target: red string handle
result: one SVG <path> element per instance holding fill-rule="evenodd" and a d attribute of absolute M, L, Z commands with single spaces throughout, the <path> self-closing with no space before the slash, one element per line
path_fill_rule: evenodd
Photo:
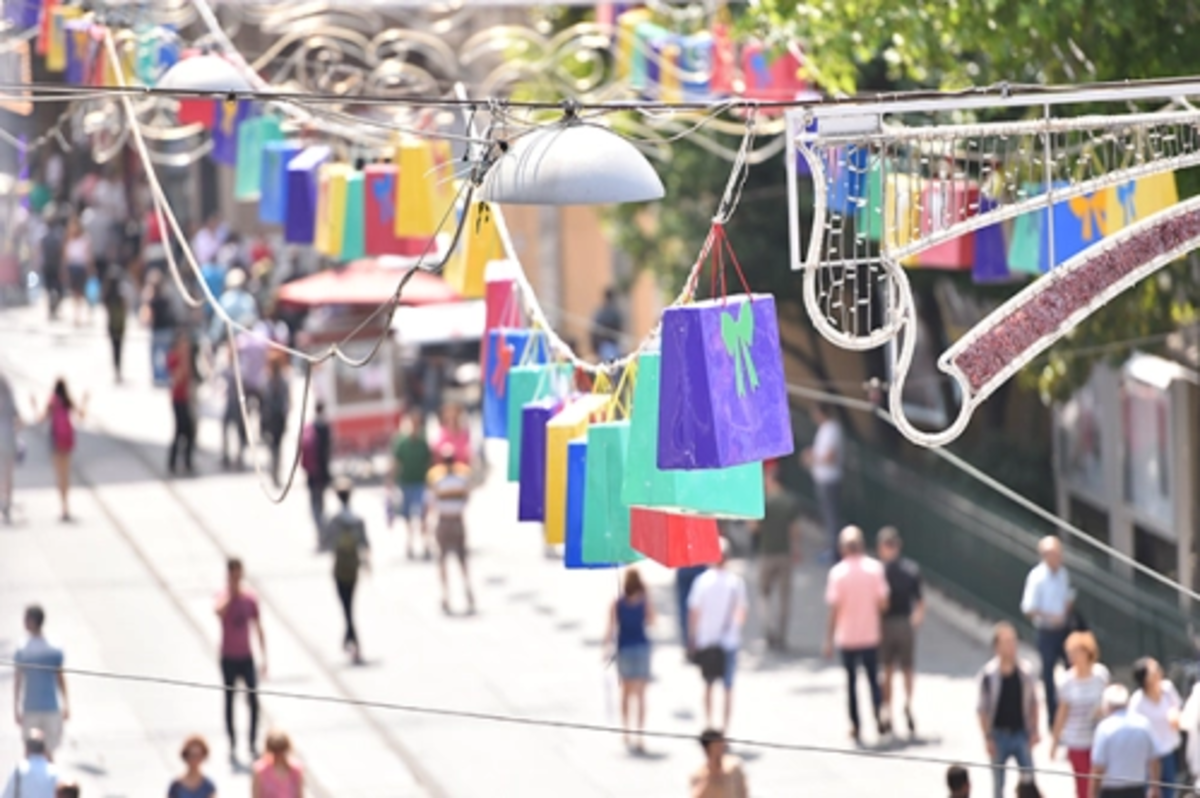
<path fill-rule="evenodd" d="M 717 280 L 719 275 L 722 300 L 727 299 L 728 293 L 725 257 L 727 253 L 746 294 L 752 293 L 736 255 L 729 241 L 723 224 L 719 222 L 714 222 L 710 231 L 708 246 L 714 265 L 710 278 L 710 293 L 712 297 L 716 297 Z"/>

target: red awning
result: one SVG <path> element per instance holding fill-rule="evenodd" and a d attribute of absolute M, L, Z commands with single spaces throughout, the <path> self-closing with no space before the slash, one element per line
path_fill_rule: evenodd
<path fill-rule="evenodd" d="M 409 259 L 378 258 L 355 261 L 344 268 L 327 270 L 280 286 L 277 301 L 290 306 L 311 307 L 326 305 L 377 306 L 387 301 L 393 294 L 407 268 L 397 265 L 411 263 Z M 401 305 L 417 306 L 460 301 L 460 295 L 439 276 L 418 270 L 407 283 L 399 301 Z"/>

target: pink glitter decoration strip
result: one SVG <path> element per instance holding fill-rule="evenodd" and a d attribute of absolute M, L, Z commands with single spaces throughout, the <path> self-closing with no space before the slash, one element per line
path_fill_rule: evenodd
<path fill-rule="evenodd" d="M 1011 363 L 1046 337 L 1055 335 L 1069 318 L 1115 284 L 1149 262 L 1200 237 L 1200 209 L 1164 220 L 1110 245 L 1100 244 L 1098 253 L 1086 260 L 1060 268 L 1045 278 L 1047 285 L 980 335 L 953 358 L 953 364 L 964 374 L 974 392 L 979 392 Z"/>

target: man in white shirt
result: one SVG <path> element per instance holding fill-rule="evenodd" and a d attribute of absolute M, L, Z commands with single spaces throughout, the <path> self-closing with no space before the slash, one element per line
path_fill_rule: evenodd
<path fill-rule="evenodd" d="M 1031 620 L 1037 631 L 1037 646 L 1042 665 L 1042 676 L 1048 717 L 1051 728 L 1057 711 L 1057 698 L 1055 668 L 1060 661 L 1066 664 L 1064 644 L 1069 631 L 1069 622 L 1074 596 L 1068 573 L 1063 563 L 1063 552 L 1061 542 L 1056 536 L 1046 536 L 1039 542 L 1038 549 L 1042 561 L 1030 571 L 1026 579 L 1021 605 L 1022 612 Z"/>
<path fill-rule="evenodd" d="M 2 798 L 54 798 L 58 782 L 57 769 L 47 760 L 44 740 L 40 731 L 32 730 L 27 735 L 24 742 L 25 748 L 25 760 L 15 767 L 9 776 Z"/>
<path fill-rule="evenodd" d="M 741 628 L 745 623 L 748 604 L 746 586 L 742 577 L 726 569 L 727 541 L 721 538 L 721 561 L 700 575 L 693 584 L 688 599 L 689 621 L 689 653 L 700 667 L 705 684 L 704 701 L 706 726 L 712 727 L 712 696 L 714 683 L 720 679 L 724 688 L 724 731 L 728 730 L 733 699 L 733 686 Z"/>
<path fill-rule="evenodd" d="M 222 227 L 219 215 L 215 213 L 209 216 L 201 228 L 196 232 L 192 244 L 193 254 L 198 265 L 202 266 L 207 263 L 215 261 L 220 248 L 226 238 L 225 231 Z"/>
<path fill-rule="evenodd" d="M 824 404 L 817 404 L 810 413 L 817 429 L 812 446 L 801 451 L 801 460 L 804 466 L 810 470 L 814 482 L 818 506 L 829 547 L 828 557 L 831 562 L 838 557 L 838 536 L 843 526 L 840 507 L 840 500 L 844 453 L 843 433 L 839 423 L 833 418 L 831 408 Z"/>

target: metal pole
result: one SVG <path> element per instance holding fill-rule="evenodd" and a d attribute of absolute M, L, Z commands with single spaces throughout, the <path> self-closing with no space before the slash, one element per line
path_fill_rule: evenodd
<path fill-rule="evenodd" d="M 1053 151 L 1050 127 L 1051 117 L 1051 104 L 1045 104 L 1044 109 L 1046 128 L 1043 134 L 1044 158 L 1043 174 L 1047 192 L 1046 221 L 1048 240 L 1048 259 L 1047 270 L 1053 270 L 1057 263 L 1056 259 L 1054 221 L 1053 190 Z"/>

